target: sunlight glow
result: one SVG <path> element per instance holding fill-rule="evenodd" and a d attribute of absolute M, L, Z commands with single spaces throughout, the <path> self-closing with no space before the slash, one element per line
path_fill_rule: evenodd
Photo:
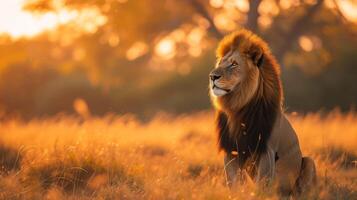
<path fill-rule="evenodd" d="M 259 14 L 264 15 L 270 15 L 274 16 L 278 14 L 279 12 L 279 8 L 276 3 L 275 1 L 271 0 L 265 0 L 264 2 L 263 0 L 261 4 L 260 4 L 258 9 L 259 13 Z"/>
<path fill-rule="evenodd" d="M 196 57 L 200 56 L 201 55 L 203 46 L 201 45 L 204 35 L 205 37 L 206 31 L 206 30 L 200 27 L 199 27 L 191 30 L 187 36 L 187 43 L 190 47 L 189 46 L 188 52 L 191 56 Z"/>
<path fill-rule="evenodd" d="M 198 27 L 199 28 L 195 28 L 191 30 L 187 37 L 189 43 L 192 43 L 194 45 L 199 45 L 205 33 L 205 30 L 202 29 Z"/>
<path fill-rule="evenodd" d="M 272 23 L 272 18 L 270 16 L 264 15 L 265 16 L 260 16 L 258 19 L 258 24 L 263 28 L 268 28 Z"/>
<path fill-rule="evenodd" d="M 203 50 L 209 46 L 209 43 L 205 40 L 209 24 L 207 24 L 207 21 L 195 15 L 192 20 L 196 22 L 194 26 L 186 24 L 174 30 L 170 33 L 163 37 L 157 37 L 158 42 L 156 44 L 154 49 L 156 62 L 166 62 L 175 57 L 179 58 L 183 56 L 189 55 L 193 57 L 198 57 L 202 55 Z M 190 69 L 186 67 L 176 67 L 177 71 L 182 75 L 185 75 L 190 72 Z M 155 67 L 159 65 L 155 65 L 153 69 L 158 67 Z M 165 67 L 165 70 L 168 70 L 168 67 Z"/>
<path fill-rule="evenodd" d="M 214 24 L 220 29 L 227 31 L 231 31 L 237 28 L 237 23 L 230 17 L 225 13 L 220 13 L 222 14 L 217 14 L 214 18 Z"/>
<path fill-rule="evenodd" d="M 146 43 L 142 42 L 136 42 L 127 50 L 126 55 L 127 59 L 130 60 L 134 60 L 144 55 L 148 52 L 148 45 Z"/>
<path fill-rule="evenodd" d="M 179 28 L 175 30 L 170 34 L 173 39 L 177 42 L 182 42 L 186 39 L 186 35 L 185 31 Z"/>
<path fill-rule="evenodd" d="M 72 55 L 73 59 L 77 61 L 81 61 L 82 60 L 86 57 L 86 53 L 85 49 L 81 48 L 77 48 L 73 51 Z"/>
<path fill-rule="evenodd" d="M 73 102 L 73 108 L 76 112 L 76 113 L 85 118 L 86 118 L 90 115 L 90 111 L 87 103 L 84 99 L 80 98 L 76 98 Z"/>
<path fill-rule="evenodd" d="M 313 42 L 309 37 L 305 36 L 301 36 L 299 39 L 299 44 L 301 48 L 305 51 L 309 52 L 313 50 L 314 46 Z"/>
<path fill-rule="evenodd" d="M 209 2 L 211 6 L 215 8 L 219 8 L 223 6 L 224 5 L 224 1 L 222 0 L 210 0 Z"/>
<path fill-rule="evenodd" d="M 113 33 L 109 35 L 108 40 L 108 44 L 113 47 L 117 46 L 119 44 L 120 40 L 119 36 L 117 34 L 113 34 Z"/>
<path fill-rule="evenodd" d="M 249 10 L 249 2 L 246 0 L 235 0 L 235 4 L 238 9 L 243 12 L 248 12 Z"/>
<path fill-rule="evenodd" d="M 163 59 L 170 59 L 174 57 L 175 55 L 175 46 L 176 46 L 174 41 L 173 40 L 168 38 L 164 38 L 156 45 L 155 49 L 155 53 Z"/>
<path fill-rule="evenodd" d="M 357 3 L 353 3 L 349 1 L 338 1 L 338 3 L 344 15 L 347 19 L 352 21 L 357 22 Z"/>
<path fill-rule="evenodd" d="M 99 9 L 95 8 L 86 8 L 79 10 L 71 10 L 63 8 L 59 8 L 58 10 L 42 13 L 44 14 L 35 14 L 22 10 L 22 6 L 26 0 L 9 0 L 1 2 L 0 13 L 0 34 L 7 34 L 16 39 L 23 37 L 32 37 L 46 31 L 52 30 L 61 25 L 66 24 L 72 22 L 79 26 L 77 27 L 85 32 L 92 33 L 96 31 L 98 26 L 100 26 L 106 23 L 106 18 L 100 14 Z"/>

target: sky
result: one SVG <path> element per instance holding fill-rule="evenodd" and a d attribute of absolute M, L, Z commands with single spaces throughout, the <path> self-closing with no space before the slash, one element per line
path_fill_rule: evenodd
<path fill-rule="evenodd" d="M 0 20 L 0 33 L 7 33 L 12 36 L 16 38 L 22 36 L 32 36 L 37 34 L 45 30 L 51 29 L 55 27 L 57 24 L 56 14 L 51 13 L 41 16 L 35 17 L 30 13 L 22 11 L 22 5 L 25 0 L 1 0 L 0 15 L 1 15 Z"/>

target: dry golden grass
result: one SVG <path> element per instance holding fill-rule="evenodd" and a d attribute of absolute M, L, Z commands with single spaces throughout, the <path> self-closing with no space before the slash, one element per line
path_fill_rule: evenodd
<path fill-rule="evenodd" d="M 0 199 L 277 199 L 276 195 L 270 191 L 264 192 L 256 190 L 253 186 L 241 186 L 233 192 L 225 188 L 222 155 L 217 150 L 213 121 L 213 112 L 204 112 L 191 115 L 176 117 L 160 115 L 147 123 L 140 123 L 131 116 L 108 116 L 104 118 L 89 118 L 85 120 L 69 116 L 23 122 L 19 120 L 8 120 L 0 123 Z M 319 182 L 315 189 L 315 199 L 357 199 L 357 168 L 354 162 L 357 158 L 357 115 L 352 113 L 343 115 L 337 112 L 333 112 L 323 118 L 318 114 L 310 114 L 306 116 L 290 115 L 290 119 L 298 133 L 304 154 L 314 157 L 317 163 Z"/>

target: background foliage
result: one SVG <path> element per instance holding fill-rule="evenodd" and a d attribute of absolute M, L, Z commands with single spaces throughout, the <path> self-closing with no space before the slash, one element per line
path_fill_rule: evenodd
<path fill-rule="evenodd" d="M 295 0 L 291 1 L 267 0 L 236 1 L 230 0 L 185 0 L 181 1 L 167 0 L 134 0 L 109 0 L 103 1 L 89 0 L 50 0 L 33 0 L 26 3 L 23 8 L 32 14 L 41 16 L 50 13 L 72 12 L 78 14 L 73 19 L 32 37 L 21 37 L 15 38 L 7 34 L 0 34 L 0 109 L 2 114 L 16 114 L 28 119 L 37 116 L 52 115 L 61 112 L 72 112 L 87 108 L 87 114 L 102 115 L 109 112 L 122 113 L 133 112 L 143 118 L 147 118 L 160 111 L 179 113 L 208 109 L 210 105 L 207 86 L 208 82 L 208 74 L 215 62 L 214 51 L 217 43 L 225 34 L 243 27 L 249 28 L 268 41 L 274 53 L 282 66 L 282 76 L 285 93 L 285 105 L 289 111 L 312 111 L 339 107 L 343 110 L 348 110 L 357 104 L 356 80 L 357 48 L 357 20 L 349 15 L 351 10 L 345 9 L 344 4 L 349 3 L 352 10 L 357 6 L 354 1 Z"/>

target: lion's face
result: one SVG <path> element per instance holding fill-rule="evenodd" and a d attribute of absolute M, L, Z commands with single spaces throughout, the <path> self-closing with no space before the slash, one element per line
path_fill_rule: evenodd
<path fill-rule="evenodd" d="M 253 63 L 249 56 L 243 54 L 237 51 L 231 51 L 221 58 L 217 59 L 216 67 L 211 71 L 210 75 L 210 91 L 213 96 L 220 97 L 239 89 L 239 85 L 245 81 L 249 75 L 249 74 L 258 69 Z"/>

